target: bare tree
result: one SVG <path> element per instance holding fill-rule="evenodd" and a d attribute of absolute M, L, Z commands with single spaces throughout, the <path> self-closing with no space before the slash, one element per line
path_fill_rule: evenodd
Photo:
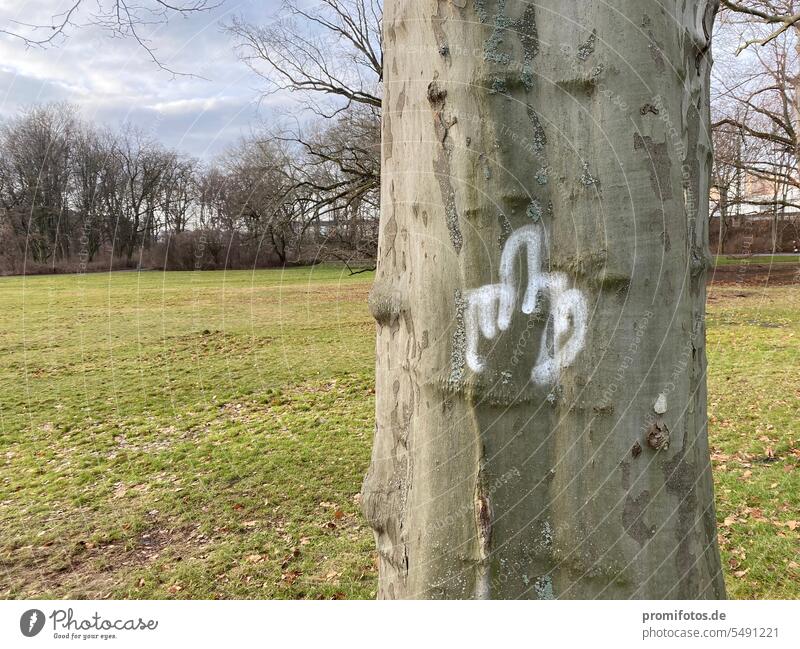
<path fill-rule="evenodd" d="M 87 264 L 91 262 L 99 250 L 103 240 L 105 222 L 104 211 L 107 201 L 103 195 L 105 188 L 104 177 L 114 150 L 106 146 L 111 137 L 100 134 L 82 124 L 76 133 L 72 166 L 74 188 L 71 202 L 75 215 L 75 226 L 79 233 L 79 253 Z"/>
<path fill-rule="evenodd" d="M 299 133 L 284 139 L 295 144 L 298 152 L 293 161 L 293 176 L 297 190 L 308 198 L 307 208 L 314 209 L 315 217 L 325 224 L 326 242 L 331 252 L 340 259 L 373 259 L 377 251 L 377 227 L 379 207 L 380 165 L 380 113 L 375 107 L 360 105 L 340 114 L 330 123 L 318 125 L 307 134 Z"/>
<path fill-rule="evenodd" d="M 722 21 L 737 21 L 736 15 L 740 16 L 739 20 L 751 25 L 755 22 L 765 27 L 758 33 L 742 40 L 737 50 L 737 54 L 751 46 L 756 45 L 763 46 L 789 31 L 797 29 L 800 24 L 800 15 L 795 0 L 720 0 L 723 8 Z"/>
<path fill-rule="evenodd" d="M 281 262 L 285 264 L 298 235 L 293 195 L 294 185 L 289 176 L 289 155 L 277 141 L 255 137 L 243 140 L 225 154 L 226 189 L 226 211 L 243 229 L 257 246 L 265 242 Z"/>
<path fill-rule="evenodd" d="M 714 127 L 716 148 L 715 167 L 716 204 L 712 203 L 720 217 L 720 237 L 723 245 L 728 232 L 728 211 L 732 208 L 750 217 L 770 218 L 770 246 L 773 251 L 778 248 L 782 230 L 792 222 L 786 220 L 787 210 L 796 213 L 800 208 L 800 134 L 800 113 L 797 70 L 800 60 L 797 29 L 786 30 L 770 39 L 761 47 L 752 50 L 747 57 L 736 57 L 730 54 L 734 48 L 728 43 L 753 40 L 755 34 L 763 33 L 765 26 L 749 21 L 728 21 L 719 34 L 719 69 L 715 72 Z M 725 191 L 726 181 L 736 180 L 735 199 Z M 795 4 L 787 1 L 783 8 L 790 11 Z"/>
<path fill-rule="evenodd" d="M 284 90 L 302 93 L 305 104 L 322 115 L 330 115 L 355 103 L 381 107 L 380 82 L 382 78 L 382 4 L 380 0 L 323 0 L 308 7 L 292 0 L 287 0 L 273 21 L 265 25 L 255 25 L 238 17 L 227 27 L 237 40 L 241 58 L 266 81 L 268 93 Z M 320 101 L 321 97 L 334 100 L 333 106 Z"/>
<path fill-rule="evenodd" d="M 41 263 L 69 256 L 69 220 L 66 216 L 71 178 L 69 170 L 73 151 L 73 135 L 77 126 L 74 109 L 65 104 L 55 104 L 32 109 L 4 125 L 0 131 L 0 154 L 3 159 L 4 203 L 14 231 L 23 237 L 35 261 Z"/>
<path fill-rule="evenodd" d="M 128 126 L 119 139 L 115 153 L 120 163 L 124 190 L 122 202 L 123 210 L 114 228 L 114 244 L 130 262 L 138 246 L 148 245 L 152 242 L 155 231 L 160 224 L 156 219 L 164 216 L 160 209 L 160 192 L 172 160 L 172 155 L 161 148 L 156 141 L 147 137 L 138 129 Z"/>
<path fill-rule="evenodd" d="M 739 117 L 725 116 L 714 124 L 727 124 L 741 129 L 750 136 L 769 141 L 798 155 L 798 136 L 797 129 L 800 110 L 796 86 L 797 78 L 796 70 L 800 60 L 797 49 L 798 41 L 795 34 L 787 34 L 773 40 L 763 48 L 753 52 L 746 63 L 726 61 L 715 76 L 715 82 L 719 87 L 718 98 L 724 100 L 730 98 L 742 109 L 737 111 Z M 752 119 L 758 121 L 758 125 L 749 123 Z"/>
<path fill-rule="evenodd" d="M 198 192 L 197 161 L 188 159 L 183 159 L 176 154 L 172 154 L 168 160 L 164 183 L 162 209 L 165 229 L 174 234 L 178 234 L 186 230 L 189 226 Z"/>
<path fill-rule="evenodd" d="M 298 94 L 300 105 L 323 121 L 280 130 L 273 129 L 269 136 L 293 145 L 297 153 L 292 163 L 292 177 L 296 180 L 295 195 L 304 197 L 304 209 L 310 210 L 317 232 L 325 231 L 324 240 L 329 253 L 344 260 L 374 258 L 377 248 L 378 192 L 380 180 L 380 114 L 383 70 L 382 7 L 380 0 L 324 0 L 308 9 L 293 0 L 287 0 L 270 24 L 256 26 L 238 18 L 229 25 L 229 30 L 238 40 L 240 57 L 266 81 L 266 93 L 285 91 Z"/>
<path fill-rule="evenodd" d="M 742 139 L 741 130 L 726 125 L 722 125 L 713 130 L 712 135 L 714 154 L 712 170 L 710 199 L 711 207 L 709 217 L 718 217 L 719 222 L 718 245 L 718 253 L 724 252 L 729 230 L 731 215 L 731 210 L 740 204 L 741 192 L 741 178 L 743 172 L 739 163 L 741 151 Z"/>

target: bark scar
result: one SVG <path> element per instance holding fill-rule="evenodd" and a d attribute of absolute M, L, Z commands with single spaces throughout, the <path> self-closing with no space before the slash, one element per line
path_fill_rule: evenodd
<path fill-rule="evenodd" d="M 493 515 L 489 497 L 484 480 L 482 467 L 478 473 L 475 492 L 475 516 L 479 557 L 478 572 L 476 576 L 475 599 L 489 599 L 491 594 L 490 590 L 490 572 L 489 561 L 492 532 L 492 525 Z"/>
<path fill-rule="evenodd" d="M 447 140 L 449 129 L 458 121 L 454 115 L 451 119 L 444 118 L 445 104 L 447 90 L 440 87 L 435 79 L 427 87 L 427 97 L 433 112 L 435 134 L 442 147 L 434 161 L 434 171 L 438 181 L 441 196 L 445 211 L 445 217 L 451 240 L 456 253 L 460 253 L 463 242 L 455 200 L 455 192 L 451 181 L 450 154 L 452 143 L 448 145 Z"/>

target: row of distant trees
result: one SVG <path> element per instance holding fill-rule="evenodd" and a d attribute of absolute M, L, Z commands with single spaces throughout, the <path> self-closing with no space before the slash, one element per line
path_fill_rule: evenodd
<path fill-rule="evenodd" d="M 379 202 L 382 49 L 380 0 L 323 0 L 309 9 L 289 1 L 266 26 L 235 20 L 226 26 L 243 61 L 265 79 L 265 93 L 290 91 L 298 97 L 305 113 L 292 128 L 274 127 L 245 138 L 209 164 L 170 150 L 140 130 L 126 126 L 115 131 L 88 126 L 71 106 L 61 104 L 34 108 L 0 126 L 0 273 L 55 269 L 108 268 L 110 264 L 184 269 L 262 266 L 339 259 L 353 267 L 369 265 L 376 255 Z M 137 25 L 178 14 L 207 10 L 209 3 L 143 5 L 144 15 L 118 12 L 119 2 L 107 0 L 100 24 L 122 35 L 136 35 Z M 33 46 L 47 46 L 59 38 L 71 23 L 54 19 L 53 26 L 34 27 L 31 35 L 14 34 Z M 145 40 L 138 40 L 164 70 Z"/>
<path fill-rule="evenodd" d="M 254 135 L 243 140 L 211 163 L 202 163 L 163 146 L 156 139 L 130 126 L 115 130 L 90 127 L 69 104 L 53 104 L 33 108 L 0 126 L 0 270 L 6 273 L 101 268 L 144 265 L 178 269 L 262 266 L 335 258 L 355 263 L 374 258 L 377 233 L 378 120 L 367 111 L 350 111 L 331 120 L 301 139 Z"/>
<path fill-rule="evenodd" d="M 291 92 L 305 112 L 295 128 L 274 128 L 246 138 L 211 163 L 202 163 L 170 150 L 130 126 L 114 131 L 87 126 L 70 106 L 59 105 L 35 108 L 0 127 L 0 272 L 17 272 L 51 268 L 108 267 L 110 263 L 178 268 L 242 267 L 339 259 L 352 264 L 368 262 L 376 257 L 380 169 L 380 118 L 382 103 L 383 53 L 381 0 L 322 0 L 310 6 L 287 0 L 273 20 L 261 25 L 235 19 L 226 26 L 243 61 L 264 79 L 264 92 Z M 800 74 L 800 0 L 724 0 L 715 35 L 715 80 L 712 100 L 714 157 L 710 221 L 714 248 L 727 252 L 791 249 L 799 239 L 797 215 L 800 210 Z M 107 1 L 108 24 L 123 35 L 135 28 L 136 19 L 114 23 L 116 2 Z M 742 231 L 759 231 L 761 240 L 743 246 Z M 172 11 L 205 11 L 206 2 Z M 33 46 L 51 42 L 53 27 L 43 41 L 29 41 Z M 67 27 L 57 23 L 55 33 Z"/>

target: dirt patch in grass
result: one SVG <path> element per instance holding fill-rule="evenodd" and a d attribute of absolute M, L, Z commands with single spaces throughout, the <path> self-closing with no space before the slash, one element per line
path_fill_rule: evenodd
<path fill-rule="evenodd" d="M 115 587 L 136 569 L 153 565 L 161 559 L 177 561 L 202 555 L 204 547 L 212 540 L 199 533 L 198 526 L 179 525 L 172 527 L 162 522 L 153 522 L 150 527 L 126 540 L 109 543 L 98 543 L 81 539 L 68 544 L 50 542 L 42 546 L 26 546 L 1 556 L 0 566 L 5 584 L 2 596 L 25 598 L 111 598 Z"/>
<path fill-rule="evenodd" d="M 764 264 L 748 263 L 746 264 L 737 264 L 719 265 L 710 270 L 708 274 L 708 284 L 717 285 L 782 286 L 800 283 L 800 263 L 786 263 Z"/>

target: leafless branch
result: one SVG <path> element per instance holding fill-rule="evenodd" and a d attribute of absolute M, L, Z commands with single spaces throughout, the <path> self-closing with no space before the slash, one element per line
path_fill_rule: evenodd
<path fill-rule="evenodd" d="M 766 0 L 757 0 L 753 2 L 726 0 L 721 0 L 721 4 L 728 10 L 757 19 L 764 25 L 776 26 L 765 35 L 745 40 L 738 46 L 737 55 L 752 45 L 763 46 L 772 41 L 800 22 L 800 12 L 788 14 L 781 14 L 773 4 Z"/>
<path fill-rule="evenodd" d="M 174 76 L 186 76 L 193 77 L 197 75 L 174 70 L 160 60 L 150 40 L 143 36 L 140 27 L 164 24 L 173 16 L 186 18 L 194 14 L 212 10 L 220 6 L 224 0 L 213 2 L 209 0 L 189 0 L 185 2 L 169 2 L 165 0 L 144 0 L 144 5 L 134 0 L 97 0 L 95 9 L 86 9 L 87 0 L 74 0 L 66 10 L 52 16 L 49 24 L 28 23 L 19 21 L 14 22 L 21 30 L 0 29 L 0 33 L 22 41 L 27 47 L 45 48 L 54 46 L 68 37 L 71 29 L 94 25 L 114 35 L 132 39 L 143 49 L 156 66 Z M 78 22 L 82 9 L 85 9 L 83 21 Z"/>

